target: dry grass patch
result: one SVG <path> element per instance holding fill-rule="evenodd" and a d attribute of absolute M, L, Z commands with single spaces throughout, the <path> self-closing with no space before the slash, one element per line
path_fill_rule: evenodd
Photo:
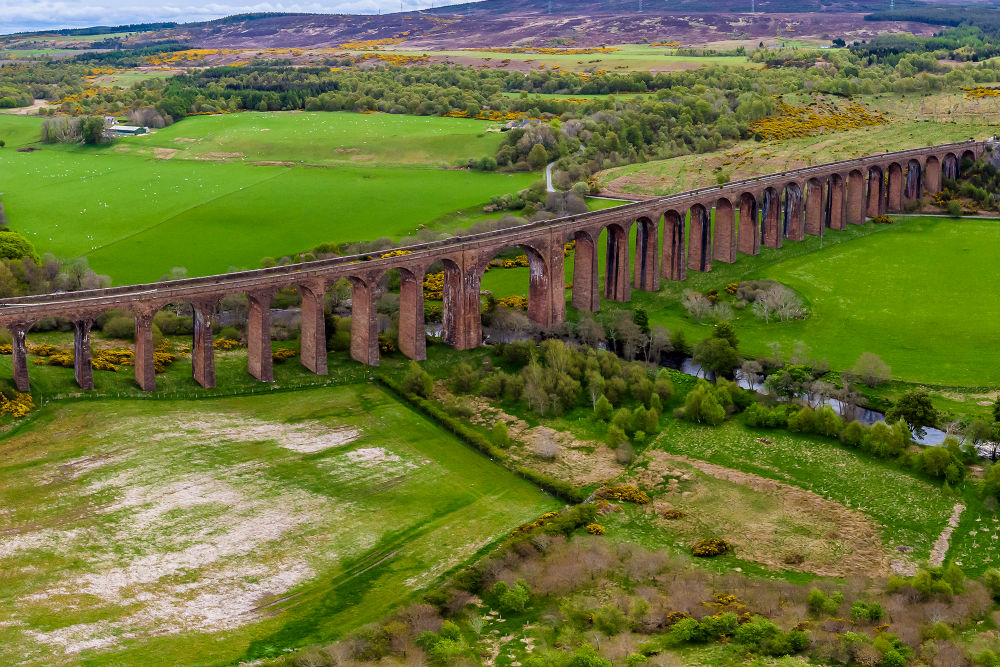
<path fill-rule="evenodd" d="M 865 575 L 880 576 L 888 572 L 889 560 L 876 525 L 869 517 L 806 490 L 762 477 L 659 451 L 650 451 L 641 458 L 649 466 L 638 476 L 641 481 L 659 491 L 646 511 L 654 515 L 653 522 L 660 529 L 688 540 L 709 536 L 723 537 L 733 543 L 737 557 L 774 567 L 798 570 L 825 576 Z M 687 513 L 682 519 L 668 520 L 660 516 L 668 509 L 679 509 Z"/>

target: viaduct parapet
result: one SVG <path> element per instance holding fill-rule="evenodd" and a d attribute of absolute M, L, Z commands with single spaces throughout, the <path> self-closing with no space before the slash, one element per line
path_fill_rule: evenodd
<path fill-rule="evenodd" d="M 273 382 L 270 331 L 270 299 L 282 288 L 296 286 L 302 297 L 301 363 L 317 375 L 328 373 L 323 299 L 328 288 L 342 278 L 353 286 L 350 356 L 366 365 L 379 365 L 376 287 L 388 270 L 400 272 L 399 350 L 416 361 L 426 358 L 422 281 L 429 267 L 438 261 L 444 265 L 442 338 L 458 350 L 482 345 L 480 306 L 481 279 L 492 258 L 511 246 L 523 249 L 530 265 L 528 317 L 545 328 L 565 321 L 564 245 L 575 240 L 571 304 L 578 310 L 597 312 L 601 298 L 629 302 L 632 289 L 658 291 L 661 280 L 684 281 L 688 271 L 710 272 L 713 262 L 734 262 L 738 254 L 757 255 L 761 246 L 780 249 L 785 239 L 798 241 L 890 212 L 902 211 L 908 202 L 941 190 L 942 177 L 956 177 L 963 159 L 976 159 L 993 148 L 993 143 L 972 141 L 890 153 L 810 167 L 695 190 L 606 210 L 528 224 L 520 227 L 399 248 L 385 256 L 352 256 L 199 278 L 85 291 L 11 298 L 0 302 L 0 324 L 12 333 L 14 381 L 20 391 L 30 390 L 25 335 L 41 318 L 60 317 L 75 323 L 75 379 L 82 389 L 94 389 L 89 334 L 95 319 L 109 309 L 125 309 L 135 317 L 135 379 L 141 390 L 155 391 L 152 330 L 153 315 L 168 304 L 189 303 L 194 313 L 192 352 L 193 378 L 205 388 L 215 387 L 213 323 L 220 301 L 227 295 L 246 294 L 249 303 L 248 372 L 262 382 Z M 598 266 L 599 238 L 607 232 L 603 288 Z M 633 225 L 636 229 L 634 248 L 628 245 Z"/>

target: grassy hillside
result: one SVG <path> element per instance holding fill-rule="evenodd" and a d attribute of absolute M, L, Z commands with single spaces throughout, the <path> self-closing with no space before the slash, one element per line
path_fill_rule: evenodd
<path fill-rule="evenodd" d="M 538 177 L 533 174 L 510 175 L 405 167 L 394 168 L 348 167 L 333 169 L 294 168 L 158 158 L 109 148 L 69 150 L 46 146 L 26 154 L 15 150 L 37 139 L 40 119 L 0 115 L 0 137 L 7 138 L 7 148 L 0 150 L 0 169 L 5 175 L 1 196 L 12 228 L 28 237 L 40 252 L 50 251 L 61 257 L 87 256 L 96 271 L 110 274 L 117 284 L 155 280 L 174 267 L 186 267 L 192 276 L 258 266 L 261 257 L 303 252 L 324 241 L 342 242 L 402 237 L 416 232 L 419 226 L 449 214 L 485 204 L 491 196 L 524 189 Z M 335 146 L 296 138 L 295 122 L 303 132 L 311 128 L 308 115 L 296 115 L 278 123 L 286 132 L 276 144 L 256 144 L 257 155 L 303 155 L 307 150 L 338 157 Z M 424 127 L 431 138 L 442 126 L 412 117 L 406 146 L 417 145 Z M 431 144 L 437 159 L 444 159 L 450 142 L 436 139 Z M 351 116 L 351 122 L 384 124 L 370 115 Z M 384 155 L 392 151 L 393 141 L 388 141 L 376 151 Z M 178 123 L 178 136 L 194 134 Z M 346 137 L 352 125 L 343 125 L 339 136 Z M 124 141 L 116 148 L 132 148 Z"/>
<path fill-rule="evenodd" d="M 230 160 L 245 162 L 272 161 L 344 166 L 407 166 L 446 167 L 469 158 L 478 158 L 496 153 L 501 135 L 485 131 L 497 125 L 479 120 L 383 114 L 359 114 L 347 112 L 283 112 L 279 113 L 246 113 L 191 117 L 148 136 L 124 139 L 116 149 L 151 153 L 148 147 L 167 149 L 171 159 Z"/>
<path fill-rule="evenodd" d="M 266 396 L 197 401 L 118 401 L 63 403 L 46 408 L 30 424 L 1 440 L 0 497 L 7 510 L 0 521 L 1 663 L 17 655 L 19 664 L 223 664 L 275 654 L 287 647 L 328 640 L 376 619 L 519 524 L 559 505 L 372 386 L 356 385 Z"/>

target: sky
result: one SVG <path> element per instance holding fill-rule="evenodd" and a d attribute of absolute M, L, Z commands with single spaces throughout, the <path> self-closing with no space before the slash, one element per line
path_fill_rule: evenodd
<path fill-rule="evenodd" d="M 0 0 L 0 34 L 24 31 L 166 21 L 186 22 L 208 20 L 234 14 L 250 12 L 290 12 L 374 14 L 400 11 L 400 0 L 270 0 L 243 2 L 239 0 L 165 0 L 161 3 L 137 3 L 133 0 Z M 402 0 L 403 11 L 409 11 L 456 3 L 460 0 Z"/>

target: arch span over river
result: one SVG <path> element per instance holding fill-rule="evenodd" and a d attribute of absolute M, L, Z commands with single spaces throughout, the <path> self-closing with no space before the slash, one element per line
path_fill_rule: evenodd
<path fill-rule="evenodd" d="M 737 254 L 758 255 L 761 245 L 780 249 L 784 239 L 796 240 L 861 223 L 867 218 L 903 210 L 906 202 L 940 190 L 943 176 L 956 177 L 962 161 L 992 151 L 994 143 L 969 141 L 871 156 L 748 179 L 590 213 L 537 222 L 515 228 L 404 247 L 377 257 L 353 256 L 198 278 L 87 291 L 11 298 L 0 302 L 0 325 L 12 332 L 14 381 L 20 391 L 30 390 L 25 338 L 33 323 L 54 315 L 75 323 L 75 378 L 81 389 L 94 389 L 89 334 L 96 318 L 109 309 L 124 309 L 135 317 L 135 378 L 145 392 L 156 388 L 153 360 L 152 323 L 154 313 L 170 303 L 189 303 L 195 312 L 192 351 L 193 377 L 205 388 L 216 386 L 212 322 L 222 297 L 244 293 L 249 300 L 248 371 L 261 382 L 273 381 L 270 333 L 270 301 L 279 289 L 296 286 L 302 297 L 301 364 L 316 374 L 328 373 L 323 301 L 327 288 L 343 277 L 353 285 L 351 357 L 367 365 L 379 364 L 376 294 L 379 280 L 390 269 L 401 272 L 399 348 L 407 356 L 421 361 L 426 355 L 422 281 L 427 269 L 439 260 L 444 265 L 443 338 L 458 350 L 481 345 L 480 284 L 489 261 L 509 246 L 524 249 L 530 266 L 528 317 L 545 328 L 565 320 L 564 245 L 576 241 L 571 302 L 578 310 L 598 311 L 601 291 L 597 252 L 601 233 L 607 231 L 603 296 L 616 301 L 630 301 L 631 290 L 658 291 L 661 280 L 683 281 L 688 271 L 711 271 L 713 262 L 734 262 Z M 636 229 L 634 249 L 628 246 L 633 225 Z"/>

